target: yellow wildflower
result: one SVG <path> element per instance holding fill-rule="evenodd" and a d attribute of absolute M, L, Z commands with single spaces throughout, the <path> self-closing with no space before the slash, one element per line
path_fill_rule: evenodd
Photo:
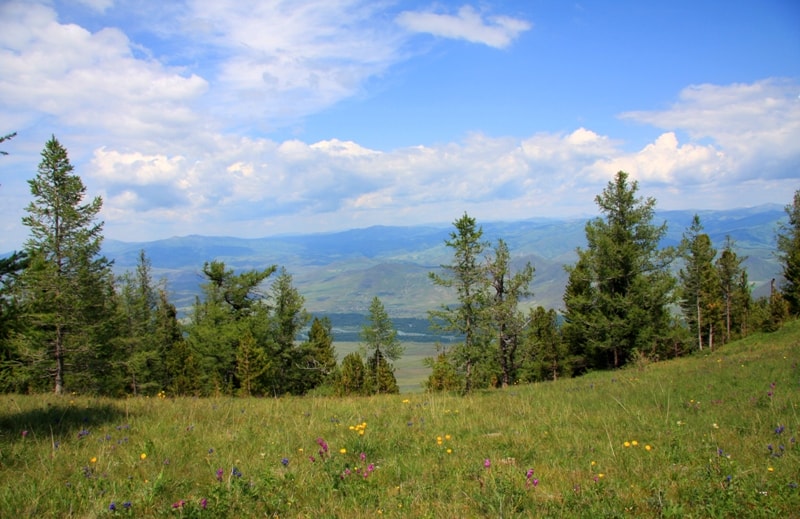
<path fill-rule="evenodd" d="M 147 458 L 147 454 L 145 453 L 141 453 L 140 455 L 140 459 L 143 460 L 145 460 Z"/>

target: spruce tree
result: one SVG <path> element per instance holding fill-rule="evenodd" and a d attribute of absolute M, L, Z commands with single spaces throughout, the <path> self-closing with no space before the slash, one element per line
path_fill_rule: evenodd
<path fill-rule="evenodd" d="M 579 257 L 576 266 L 569 268 L 571 286 L 565 295 L 566 319 L 574 329 L 566 338 L 575 341 L 570 348 L 590 358 L 594 368 L 620 367 L 627 362 L 634 350 L 645 351 L 654 349 L 664 338 L 669 326 L 668 305 L 671 301 L 674 280 L 667 269 L 673 256 L 671 250 L 659 250 L 659 242 L 666 232 L 666 223 L 659 226 L 653 224 L 655 200 L 637 198 L 638 182 L 628 182 L 628 174 L 620 171 L 595 200 L 603 216 L 586 223 L 587 249 L 578 251 Z"/>
<path fill-rule="evenodd" d="M 397 392 L 396 381 L 392 382 L 394 378 L 393 370 L 389 361 L 395 361 L 400 358 L 403 352 L 403 348 L 397 336 L 397 332 L 382 302 L 378 297 L 374 297 L 369 308 L 368 322 L 362 328 L 361 333 L 362 347 L 367 358 L 367 373 L 371 377 L 372 389 L 376 392 Z"/>
<path fill-rule="evenodd" d="M 23 339 L 27 344 L 32 359 L 47 359 L 46 372 L 52 376 L 55 394 L 65 393 L 67 372 L 85 380 L 84 386 L 74 389 L 95 391 L 103 389 L 93 384 L 89 388 L 85 384 L 94 376 L 86 370 L 102 375 L 109 366 L 104 364 L 110 357 L 107 347 L 111 332 L 108 327 L 110 315 L 113 310 L 113 280 L 110 261 L 100 255 L 103 223 L 95 220 L 102 206 L 102 198 L 96 197 L 88 203 L 83 203 L 86 189 L 79 176 L 74 174 L 65 148 L 53 136 L 45 145 L 37 176 L 28 182 L 34 199 L 26 209 L 28 214 L 22 220 L 31 232 L 25 246 L 31 264 L 20 279 L 26 310 L 25 320 L 29 327 Z"/>

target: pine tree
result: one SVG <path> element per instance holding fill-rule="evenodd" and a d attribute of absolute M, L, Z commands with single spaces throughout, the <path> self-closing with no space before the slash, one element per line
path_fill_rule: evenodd
<path fill-rule="evenodd" d="M 113 280 L 110 261 L 99 255 L 102 239 L 102 224 L 95 221 L 103 204 L 99 196 L 83 205 L 86 189 L 79 176 L 74 174 L 65 148 L 53 136 L 45 145 L 37 176 L 29 182 L 34 200 L 28 207 L 23 222 L 31 231 L 25 247 L 31 263 L 20 278 L 23 298 L 26 305 L 27 339 L 31 352 L 44 351 L 45 356 L 33 355 L 37 358 L 50 360 L 46 371 L 52 375 L 55 394 L 61 394 L 65 391 L 67 371 L 85 378 L 93 376 L 86 369 L 102 374 L 108 367 L 101 364 L 109 358 L 109 352 L 102 349 L 109 333 L 107 326 L 113 302 Z M 76 388 L 93 390 L 97 388 Z"/>
<path fill-rule="evenodd" d="M 694 215 L 691 227 L 684 234 L 682 245 L 684 252 L 685 267 L 679 273 L 682 294 L 680 304 L 687 322 L 692 333 L 697 339 L 697 348 L 702 351 L 704 343 L 713 349 L 714 331 L 718 321 L 722 304 L 720 296 L 721 290 L 718 272 L 713 265 L 716 251 L 712 246 L 709 236 L 702 232 L 703 228 L 698 215 Z"/>
<path fill-rule="evenodd" d="M 445 245 L 453 250 L 453 263 L 441 266 L 444 276 L 431 272 L 429 276 L 434 285 L 455 290 L 458 303 L 452 306 L 444 305 L 438 310 L 428 312 L 433 328 L 443 331 L 455 332 L 463 338 L 463 342 L 453 348 L 449 354 L 451 360 L 464 375 L 465 392 L 471 392 L 473 384 L 473 369 L 476 363 L 486 356 L 486 347 L 488 343 L 481 321 L 486 296 L 487 280 L 481 261 L 487 243 L 482 240 L 483 230 L 477 226 L 476 220 L 465 214 L 454 222 L 455 231 L 451 232 L 449 239 L 445 241 Z"/>
<path fill-rule="evenodd" d="M 674 281 L 667 269 L 672 257 L 671 250 L 659 250 L 659 242 L 666 232 L 666 224 L 656 226 L 651 223 L 654 216 L 655 199 L 636 199 L 637 182 L 628 183 L 628 174 L 619 172 L 596 200 L 603 216 L 586 223 L 587 249 L 578 251 L 578 263 L 569 269 L 572 285 L 565 296 L 566 318 L 573 328 L 566 338 L 576 341 L 570 348 L 591 358 L 595 368 L 618 367 L 626 363 L 634 351 L 652 349 L 657 342 L 663 339 L 669 324 L 669 307 Z"/>
<path fill-rule="evenodd" d="M 789 312 L 793 315 L 800 315 L 800 190 L 796 190 L 794 195 L 792 204 L 786 206 L 785 210 L 789 221 L 781 224 L 777 237 L 778 256 L 782 267 L 783 281 L 780 288 L 783 299 L 788 305 Z"/>

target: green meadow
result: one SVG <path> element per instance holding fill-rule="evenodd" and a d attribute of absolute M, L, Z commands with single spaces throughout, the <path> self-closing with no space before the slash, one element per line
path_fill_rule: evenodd
<path fill-rule="evenodd" d="M 800 320 L 772 334 L 757 334 L 714 351 L 662 363 L 640 361 L 621 371 L 591 373 L 579 378 L 480 392 L 466 396 L 420 393 L 355 398 L 294 397 L 274 399 L 196 398 L 132 398 L 124 400 L 78 397 L 0 395 L 0 516 L 5 517 L 422 517 L 797 517 L 800 509 L 800 416 Z"/>

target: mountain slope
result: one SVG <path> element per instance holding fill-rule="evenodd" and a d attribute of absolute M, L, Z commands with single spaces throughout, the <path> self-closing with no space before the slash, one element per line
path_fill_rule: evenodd
<path fill-rule="evenodd" d="M 274 264 L 285 267 L 294 278 L 295 285 L 305 297 L 307 310 L 316 313 L 365 313 L 372 297 L 379 296 L 391 315 L 397 317 L 423 317 L 426 312 L 452 300 L 452 295 L 430 284 L 428 273 L 451 261 L 451 252 L 444 244 L 451 231 L 450 225 L 436 226 L 394 227 L 379 226 L 333 233 L 247 239 L 227 237 L 188 236 L 143 243 L 132 243 L 109 240 L 105 241 L 103 253 L 115 262 L 117 272 L 134 269 L 140 250 L 144 250 L 152 262 L 154 277 L 165 277 L 173 300 L 179 308 L 189 308 L 203 281 L 202 266 L 205 261 L 218 260 L 237 270 L 261 268 Z M 567 277 L 562 266 L 575 262 L 575 248 L 585 246 L 585 219 L 534 219 L 521 221 L 480 223 L 485 237 L 492 245 L 501 237 L 509 245 L 513 262 L 519 267 L 529 260 L 536 269 L 533 285 L 534 299 L 528 303 L 559 309 Z M 729 235 L 734 241 L 736 253 L 748 257 L 746 264 L 756 297 L 765 294 L 771 279 L 779 277 L 780 270 L 775 254 L 775 229 L 785 214 L 781 206 L 769 205 L 754 208 L 719 211 L 696 211 L 714 244 L 719 250 Z M 666 222 L 669 230 L 662 245 L 677 245 L 690 224 L 695 211 L 667 211 L 657 213 L 655 223 Z"/>

